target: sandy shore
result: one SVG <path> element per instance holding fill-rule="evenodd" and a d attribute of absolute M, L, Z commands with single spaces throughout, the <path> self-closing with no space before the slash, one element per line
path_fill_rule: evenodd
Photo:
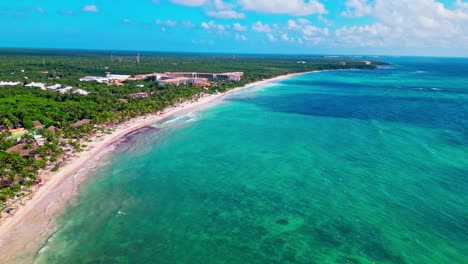
<path fill-rule="evenodd" d="M 66 164 L 57 173 L 50 173 L 43 178 L 44 184 L 18 208 L 14 210 L 13 214 L 1 220 L 0 225 L 0 263 L 32 263 L 35 256 L 30 253 L 22 254 L 22 252 L 37 252 L 40 247 L 54 231 L 54 216 L 62 208 L 65 203 L 76 191 L 77 181 L 83 181 L 85 177 L 76 173 L 105 151 L 109 146 L 133 132 L 171 116 L 175 115 L 184 110 L 194 110 L 211 106 L 210 102 L 214 102 L 238 91 L 288 78 L 305 73 L 299 73 L 285 75 L 249 84 L 243 87 L 237 88 L 222 94 L 209 95 L 194 101 L 182 103 L 177 106 L 167 109 L 161 114 L 151 114 L 135 118 L 127 122 L 118 125 L 112 134 L 104 134 L 101 138 L 94 137 L 87 147 L 85 151 L 79 153 Z"/>

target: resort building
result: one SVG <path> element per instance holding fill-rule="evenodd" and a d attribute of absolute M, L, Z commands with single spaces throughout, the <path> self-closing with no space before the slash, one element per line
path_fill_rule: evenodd
<path fill-rule="evenodd" d="M 109 79 L 105 77 L 88 76 L 86 76 L 81 78 L 80 77 L 79 81 L 84 82 L 95 81 L 99 83 L 105 83 L 109 82 Z"/>
<path fill-rule="evenodd" d="M 113 82 L 111 81 L 124 81 L 130 78 L 132 76 L 130 75 L 125 75 L 111 74 L 110 72 L 106 72 L 106 77 L 109 81 Z"/>
<path fill-rule="evenodd" d="M 16 86 L 20 84 L 20 82 L 8 82 L 0 81 L 0 86 Z"/>
<path fill-rule="evenodd" d="M 51 90 L 56 90 L 61 88 L 62 86 L 59 84 L 54 84 L 56 85 L 47 86 L 46 89 Z"/>
<path fill-rule="evenodd" d="M 72 92 L 75 94 L 85 95 L 85 96 L 89 94 L 90 93 L 86 91 L 81 89 L 77 89 Z"/>
<path fill-rule="evenodd" d="M 221 80 L 234 81 L 240 81 L 244 74 L 243 72 L 218 73 L 203 73 L 191 72 L 193 73 L 187 72 L 167 72 L 166 75 L 170 78 L 178 78 L 182 77 L 191 78 L 205 78 L 209 80 L 217 79 Z"/>
<path fill-rule="evenodd" d="M 175 85 L 177 86 L 183 84 L 189 84 L 191 79 L 192 78 L 184 77 L 176 77 L 174 78 L 162 79 L 158 81 L 159 85 L 163 86 L 168 85 Z"/>
<path fill-rule="evenodd" d="M 33 130 L 40 129 L 44 128 L 43 127 L 43 126 L 40 121 L 34 120 L 36 121 L 32 121 L 32 122 L 34 126 L 33 125 Z"/>
<path fill-rule="evenodd" d="M 58 89 L 57 91 L 63 94 L 64 93 L 70 92 L 73 88 L 74 87 L 69 86 L 61 89 Z"/>
<path fill-rule="evenodd" d="M 26 84 L 25 87 L 36 88 L 45 89 L 45 85 L 44 83 L 40 83 L 32 82 L 33 83 Z"/>

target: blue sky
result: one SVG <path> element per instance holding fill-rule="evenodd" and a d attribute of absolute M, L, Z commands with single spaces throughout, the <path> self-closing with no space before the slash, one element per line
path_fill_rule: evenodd
<path fill-rule="evenodd" d="M 71 0 L 64 1 L 49 0 L 16 0 L 0 2 L 0 47 L 74 48 L 81 49 L 174 51 L 203 52 L 252 53 L 348 54 L 468 56 L 468 2 L 461 0 L 265 0 Z"/>

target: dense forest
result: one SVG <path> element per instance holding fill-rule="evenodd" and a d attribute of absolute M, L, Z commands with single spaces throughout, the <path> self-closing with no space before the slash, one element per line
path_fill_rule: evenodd
<path fill-rule="evenodd" d="M 207 93 L 223 92 L 256 81 L 289 73 L 328 69 L 375 69 L 380 62 L 373 61 L 370 66 L 363 63 L 364 58 L 309 56 L 269 56 L 210 54 L 190 54 L 140 53 L 140 63 L 136 59 L 137 52 L 66 51 L 56 50 L 5 50 L 0 50 L 0 81 L 10 81 L 21 82 L 16 86 L 8 86 L 0 87 L 0 124 L 3 129 L 0 134 L 0 201 L 4 201 L 20 191 L 23 185 L 31 185 L 40 169 L 49 168 L 58 170 L 57 160 L 63 153 L 63 149 L 70 146 L 77 151 L 81 150 L 81 142 L 88 134 L 96 132 L 95 127 L 101 125 L 116 124 L 143 114 L 156 112 L 182 101 L 192 99 Z M 231 72 L 238 71 L 246 73 L 240 82 L 213 81 L 211 86 L 203 87 L 192 85 L 168 86 L 159 86 L 155 80 L 135 81 L 127 82 L 119 86 L 111 86 L 94 82 L 80 82 L 79 78 L 87 75 L 104 76 L 106 72 L 130 75 L 172 71 L 203 72 Z M 35 149 L 36 157 L 25 157 L 16 152 L 5 152 L 19 142 L 23 144 L 25 149 L 32 148 L 35 143 L 31 134 L 26 134 L 20 140 L 12 139 L 10 130 L 18 128 L 32 129 L 34 125 L 33 121 L 39 121 L 46 128 L 52 126 L 58 128 L 60 132 L 56 134 L 49 134 L 45 128 L 41 133 L 47 139 L 46 143 Z M 24 87 L 29 82 L 41 82 L 49 85 L 58 84 L 82 89 L 91 92 L 87 95 L 67 93 Z M 90 119 L 91 123 L 78 128 L 71 125 L 81 119 Z M 145 98 L 133 98 L 129 95 L 137 92 L 146 92 L 149 96 Z"/>

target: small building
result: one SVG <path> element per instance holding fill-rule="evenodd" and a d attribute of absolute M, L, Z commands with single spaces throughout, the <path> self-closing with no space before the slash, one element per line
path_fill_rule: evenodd
<path fill-rule="evenodd" d="M 84 82 L 95 81 L 99 83 L 105 83 L 109 82 L 109 79 L 105 77 L 90 76 L 86 76 L 79 79 L 80 82 Z"/>
<path fill-rule="evenodd" d="M 124 81 L 130 78 L 132 76 L 130 75 L 126 75 L 112 74 L 109 72 L 106 73 L 106 78 L 110 80 L 111 81 Z"/>
<path fill-rule="evenodd" d="M 128 99 L 119 99 L 117 100 L 124 103 L 128 103 Z"/>
<path fill-rule="evenodd" d="M 49 126 L 47 129 L 51 135 L 55 135 L 58 131 L 58 127 L 57 129 L 56 127 L 52 125 L 53 126 Z"/>
<path fill-rule="evenodd" d="M 78 94 L 87 96 L 87 95 L 90 93 L 86 91 L 81 89 L 77 89 L 73 91 L 74 94 Z"/>
<path fill-rule="evenodd" d="M 79 121 L 78 121 L 72 125 L 74 126 L 72 127 L 79 128 L 86 124 L 90 124 L 91 122 L 91 120 L 89 119 L 83 119 Z"/>
<path fill-rule="evenodd" d="M 35 130 L 38 129 L 42 129 L 43 127 L 42 123 L 36 120 L 32 121 L 33 125 L 33 129 Z"/>
<path fill-rule="evenodd" d="M 33 83 L 26 84 L 25 87 L 34 88 L 36 88 L 45 89 L 45 85 L 44 83 L 32 82 Z"/>
<path fill-rule="evenodd" d="M 29 149 L 27 149 L 25 148 L 26 144 L 24 143 L 20 143 L 22 144 L 18 144 L 6 150 L 7 153 L 16 152 L 17 152 L 23 157 L 33 157 L 36 155 L 35 151 L 37 150 L 38 146 L 36 145 L 31 145 Z"/>
<path fill-rule="evenodd" d="M 136 98 L 146 98 L 148 97 L 148 93 L 140 92 L 142 93 L 136 93 L 130 94 L 131 97 L 135 99 Z"/>
<path fill-rule="evenodd" d="M 63 94 L 69 92 L 74 88 L 70 86 L 67 86 L 67 87 L 60 89 L 57 90 L 58 92 Z"/>
<path fill-rule="evenodd" d="M 362 62 L 366 65 L 370 65 L 373 63 L 370 61 L 364 61 Z"/>
<path fill-rule="evenodd" d="M 20 84 L 20 82 L 8 82 L 0 81 L 0 86 L 16 86 Z"/>
<path fill-rule="evenodd" d="M 297 61 L 297 64 L 306 64 L 306 61 Z"/>
<path fill-rule="evenodd" d="M 59 84 L 54 84 L 56 85 L 47 86 L 46 89 L 51 90 L 56 90 L 61 88 L 63 86 Z"/>
<path fill-rule="evenodd" d="M 346 66 L 346 62 L 339 62 L 339 65 L 344 66 Z"/>

